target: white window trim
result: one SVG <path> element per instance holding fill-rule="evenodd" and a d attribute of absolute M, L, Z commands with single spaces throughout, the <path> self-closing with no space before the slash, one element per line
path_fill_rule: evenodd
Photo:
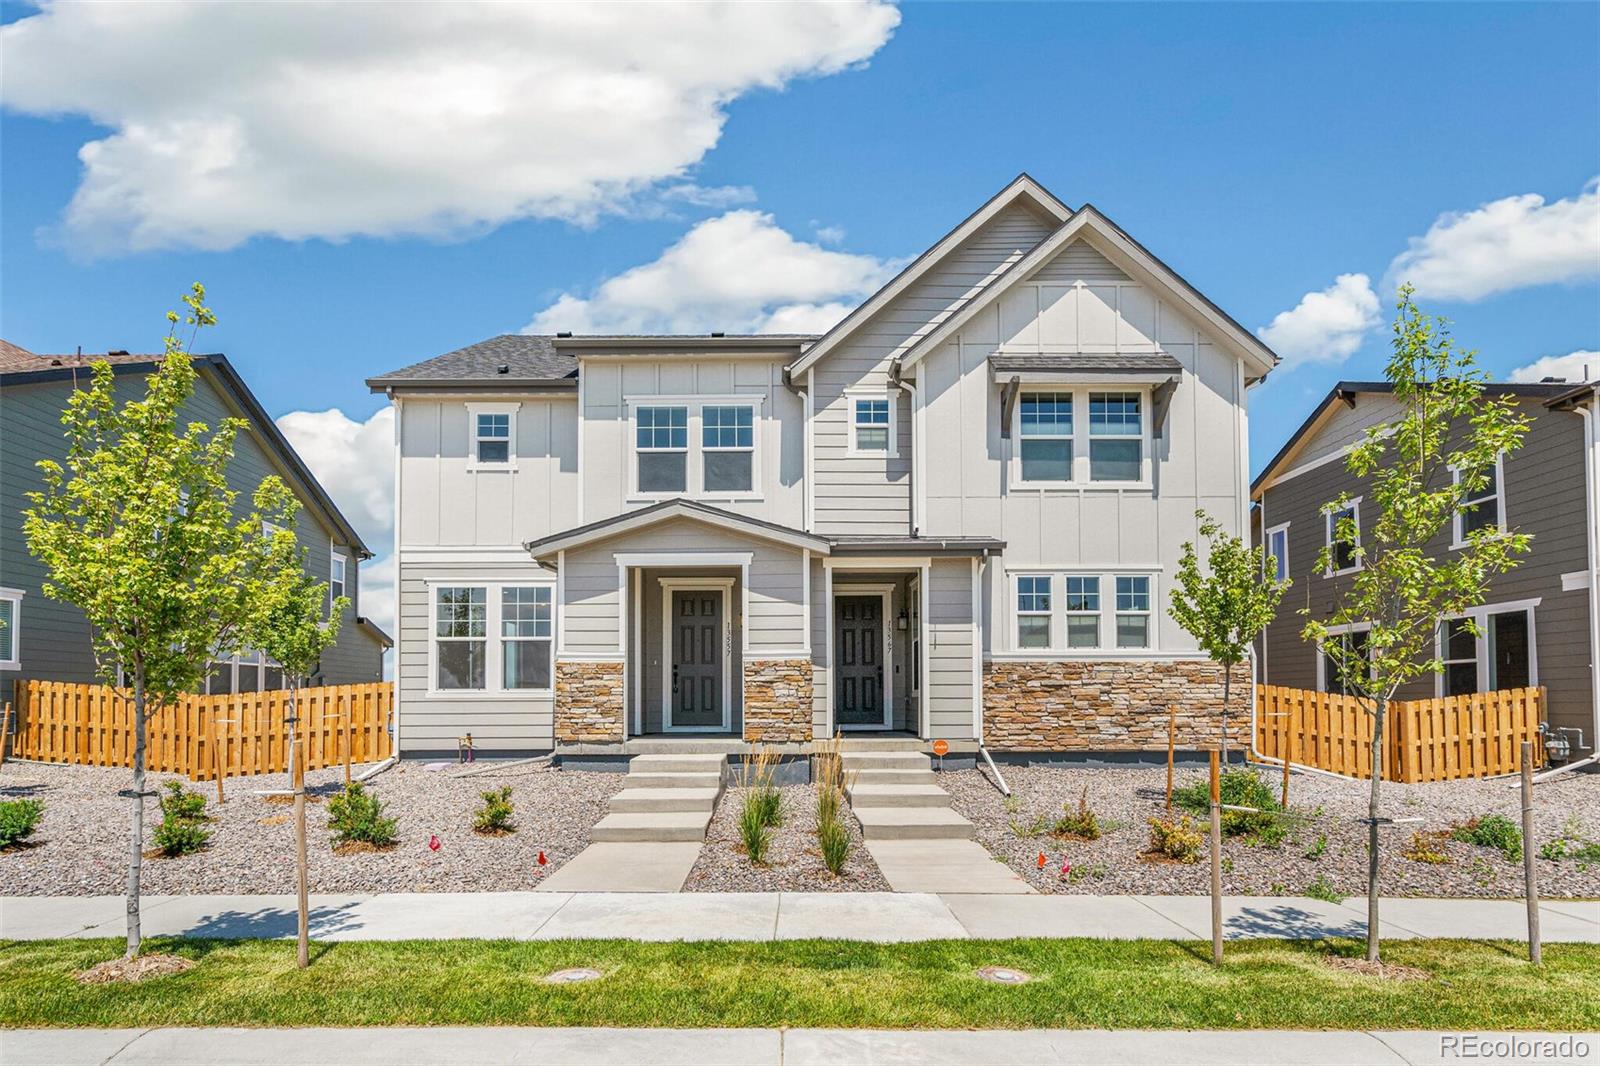
<path fill-rule="evenodd" d="M 1443 659 L 1443 636 L 1447 622 L 1462 619 L 1472 619 L 1479 631 L 1476 637 L 1477 692 L 1486 692 L 1492 666 L 1488 660 L 1488 617 L 1505 613 L 1526 612 L 1528 625 L 1529 687 L 1538 687 L 1537 610 L 1542 601 L 1542 597 L 1528 599 L 1488 604 L 1476 607 L 1466 612 L 1444 618 L 1435 633 L 1435 658 Z M 1445 678 L 1443 672 L 1435 675 L 1435 696 L 1442 699 L 1445 695 Z"/>
<path fill-rule="evenodd" d="M 1281 534 L 1283 538 L 1283 578 L 1288 578 L 1290 574 L 1289 555 L 1289 530 L 1291 523 L 1287 522 L 1266 529 L 1263 534 L 1263 545 L 1265 549 L 1265 560 L 1272 560 L 1277 558 L 1272 552 L 1272 540 L 1275 535 Z"/>
<path fill-rule="evenodd" d="M 1056 576 L 1049 573 L 1018 573 L 1012 575 L 1011 585 L 1012 607 L 1012 644 L 1020 651 L 1032 651 L 1047 652 L 1055 650 L 1057 628 L 1056 618 Z M 1046 595 L 1049 606 L 1045 611 L 1023 611 L 1020 606 L 1020 581 L 1028 578 L 1043 578 L 1046 582 Z M 1042 617 L 1047 619 L 1047 642 L 1044 648 L 1024 648 L 1021 641 L 1020 622 L 1024 617 Z"/>
<path fill-rule="evenodd" d="M 1495 492 L 1491 495 L 1478 498 L 1474 502 L 1480 503 L 1492 499 L 1496 502 L 1498 529 L 1502 535 L 1508 528 L 1506 509 L 1506 487 L 1503 465 L 1504 452 L 1496 454 L 1495 465 Z M 1452 517 L 1452 540 L 1450 550 L 1459 550 L 1467 547 L 1462 520 L 1462 510 L 1458 508 Z M 1453 466 L 1451 470 L 1453 482 L 1459 484 L 1459 471 Z M 1463 506 L 1469 501 L 1463 499 Z"/>
<path fill-rule="evenodd" d="M 1354 563 L 1351 567 L 1340 569 L 1333 569 L 1332 549 L 1334 545 L 1334 516 L 1346 508 L 1338 508 L 1324 511 L 1325 539 L 1325 547 L 1330 549 L 1329 568 L 1324 571 L 1324 577 L 1335 577 L 1360 571 L 1364 566 L 1364 560 L 1358 551 L 1361 547 L 1361 520 L 1360 507 L 1363 497 L 1358 495 L 1348 501 L 1347 507 L 1353 510 L 1353 519 L 1357 532 Z"/>
<path fill-rule="evenodd" d="M 845 389 L 847 432 L 847 457 L 874 459 L 894 459 L 899 457 L 898 446 L 898 390 L 887 388 L 856 388 Z M 887 450 L 859 449 L 857 443 L 856 400 L 879 400 L 887 402 Z"/>
<path fill-rule="evenodd" d="M 1023 388 L 1018 400 L 1019 414 L 1013 425 L 1013 434 L 1008 461 L 1008 491 L 1041 492 L 1112 490 L 1148 490 L 1153 488 L 1153 390 L 1151 386 L 1128 383 L 1108 382 L 1088 385 L 1042 384 Z M 1073 414 L 1072 479 L 1064 481 L 1024 481 L 1022 477 L 1020 409 L 1020 400 L 1031 394 L 1071 394 Z M 1090 439 L 1108 440 L 1134 439 L 1131 435 L 1090 437 L 1090 397 L 1091 393 L 1131 393 L 1140 396 L 1141 434 L 1141 474 L 1137 480 L 1091 480 Z"/>
<path fill-rule="evenodd" d="M 10 587 L 0 587 L 0 599 L 12 603 L 12 617 L 10 631 L 11 657 L 0 661 L 0 669 L 17 670 L 21 668 L 21 640 L 23 633 L 22 623 L 24 590 Z"/>
<path fill-rule="evenodd" d="M 1317 682 L 1317 692 L 1329 693 L 1326 671 L 1327 664 L 1322 640 L 1315 643 Z M 1331 637 L 1345 635 L 1357 632 L 1371 632 L 1371 623 L 1351 623 L 1326 627 L 1327 635 Z M 1374 652 L 1369 639 L 1368 656 L 1370 661 Z"/>
<path fill-rule="evenodd" d="M 1121 651 L 1142 651 L 1147 649 L 1157 627 L 1154 578 L 1150 575 L 1116 573 L 1111 576 L 1111 594 L 1113 601 L 1111 605 L 1111 631 L 1107 636 L 1112 650 Z M 1121 609 L 1115 601 L 1118 594 L 1117 583 L 1121 578 L 1145 577 L 1148 581 L 1146 590 L 1147 606 L 1144 610 Z M 1145 647 L 1123 648 L 1117 644 L 1116 622 L 1119 617 L 1124 616 L 1143 616 L 1146 620 L 1147 645 Z"/>
<path fill-rule="evenodd" d="M 330 546 L 330 573 L 328 607 L 331 614 L 333 604 L 339 595 L 349 595 L 349 579 L 351 568 L 351 558 L 347 553 Z M 343 577 L 339 580 L 340 590 L 336 595 L 334 589 L 334 566 L 335 562 L 341 562 L 343 566 Z"/>
<path fill-rule="evenodd" d="M 472 579 L 440 579 L 427 580 L 427 624 L 428 674 L 425 698 L 432 700 L 476 700 L 541 699 L 553 697 L 560 622 L 556 582 L 548 579 L 530 578 L 484 581 Z M 506 587 L 547 587 L 551 589 L 551 687 L 542 689 L 507 689 L 503 687 L 503 651 L 501 639 L 501 589 Z M 485 588 L 486 602 L 485 653 L 485 689 L 441 689 L 437 687 L 437 611 L 436 590 L 441 587 Z"/>
<path fill-rule="evenodd" d="M 1015 481 L 1026 489 L 1078 487 L 1082 482 L 1079 476 L 1077 460 L 1082 449 L 1078 439 L 1080 426 L 1080 399 L 1079 392 L 1068 387 L 1058 388 L 1039 387 L 1032 389 L 1023 389 L 1017 400 L 1017 419 L 1014 423 L 1016 444 L 1015 449 Z M 1020 416 L 1020 406 L 1031 395 L 1035 396 L 1052 395 L 1067 395 L 1070 399 L 1072 434 L 1052 434 L 1033 437 L 1023 437 Z M 1027 439 L 1038 440 L 1066 440 L 1070 441 L 1071 467 L 1071 477 L 1066 480 L 1023 480 L 1022 442 Z"/>
<path fill-rule="evenodd" d="M 626 457 L 628 469 L 628 503 L 645 503 L 676 498 L 691 498 L 709 501 L 761 501 L 764 497 L 762 481 L 765 394 L 748 393 L 720 395 L 637 395 L 625 397 Z M 640 490 L 638 479 L 637 410 L 645 407 L 686 407 L 688 414 L 685 483 L 684 492 L 651 492 Z M 704 487 L 703 407 L 743 406 L 752 408 L 751 489 L 746 492 L 707 492 Z M 646 451 L 675 451 L 679 449 L 646 449 Z M 744 449 L 712 449 L 719 451 Z"/>
<path fill-rule="evenodd" d="M 1059 661 L 1080 659 L 1119 660 L 1173 657 L 1161 649 L 1159 612 L 1161 565 L 1128 565 L 1109 567 L 1022 567 L 1006 571 L 1004 584 L 1006 600 L 1004 605 L 1006 650 L 990 657 L 995 659 L 1018 660 Z M 1116 648 L 1116 615 L 1144 612 L 1117 612 L 1116 607 L 1116 578 L 1120 577 L 1148 577 L 1150 602 L 1149 646 L 1142 648 Z M 1051 593 L 1051 640 L 1048 649 L 1020 647 L 1018 624 L 1018 577 L 1049 577 Z M 1100 581 L 1098 611 L 1093 613 L 1099 618 L 1098 644 L 1092 648 L 1068 648 L 1066 620 L 1070 615 L 1087 616 L 1089 612 L 1069 612 L 1067 608 L 1066 577 L 1097 577 Z"/>
<path fill-rule="evenodd" d="M 517 413 L 521 405 L 517 402 L 501 403 L 488 403 L 470 402 L 465 405 L 468 413 L 468 440 L 467 469 L 472 472 L 515 472 L 518 465 L 517 442 Z M 477 457 L 478 451 L 477 419 L 480 414 L 508 414 L 507 459 L 505 463 L 480 463 Z"/>

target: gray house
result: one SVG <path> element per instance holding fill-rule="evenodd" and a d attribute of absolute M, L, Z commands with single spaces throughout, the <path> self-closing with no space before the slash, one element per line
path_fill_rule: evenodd
<path fill-rule="evenodd" d="M 1491 485 L 1454 519 L 1449 533 L 1431 548 L 1441 556 L 1459 548 L 1467 534 L 1486 525 L 1532 533 L 1532 549 L 1510 573 L 1493 578 L 1484 606 L 1472 611 L 1477 636 L 1458 619 L 1448 623 L 1435 638 L 1446 671 L 1413 684 L 1399 696 L 1409 700 L 1542 684 L 1549 690 L 1548 728 L 1565 733 L 1574 758 L 1593 753 L 1600 716 L 1600 611 L 1596 610 L 1597 490 L 1596 386 L 1551 381 L 1535 384 L 1490 384 L 1489 393 L 1511 396 L 1532 425 L 1521 448 L 1500 458 Z M 1254 481 L 1257 535 L 1280 573 L 1295 581 L 1258 650 L 1260 677 L 1265 683 L 1325 691 L 1340 687 L 1321 648 L 1301 641 L 1302 611 L 1325 618 L 1360 561 L 1342 558 L 1331 572 L 1317 572 L 1316 562 L 1339 518 L 1349 515 L 1366 531 L 1374 516 L 1363 506 L 1361 482 L 1345 469 L 1344 458 L 1369 427 L 1382 426 L 1399 416 L 1391 387 L 1382 382 L 1343 381 L 1336 385 Z M 1324 507 L 1345 491 L 1354 497 L 1350 509 L 1331 515 Z M 1365 626 L 1355 625 L 1337 637 L 1359 645 L 1365 638 Z"/>
<path fill-rule="evenodd" d="M 72 390 L 88 385 L 93 361 L 109 361 L 116 372 L 119 393 L 142 397 L 145 379 L 162 356 L 115 352 L 99 356 L 34 354 L 0 341 L 0 621 L 0 692 L 8 698 L 16 679 L 33 679 L 85 683 L 97 680 L 87 621 L 76 607 L 43 597 L 44 566 L 29 552 L 21 527 L 27 492 L 43 487 L 35 462 L 44 458 L 64 459 L 67 448 L 59 418 Z M 229 483 L 247 498 L 264 477 L 275 473 L 291 488 L 302 506 L 295 531 L 307 554 L 309 573 L 352 601 L 334 646 L 324 656 L 313 684 L 351 684 L 382 680 L 383 656 L 393 640 L 360 614 L 360 562 L 372 555 L 223 355 L 196 355 L 198 382 L 185 414 L 210 425 L 227 416 L 247 419 L 251 430 L 238 436 Z M 212 693 L 282 688 L 282 670 L 258 652 L 247 649 L 213 665 L 205 687 Z"/>
<path fill-rule="evenodd" d="M 1264 345 L 1092 205 L 1072 209 L 1024 174 L 987 201 L 824 335 L 498 336 L 368 380 L 397 411 L 398 747 L 408 756 L 448 750 L 467 732 L 481 750 L 629 753 L 638 738 L 694 734 L 728 752 L 758 741 L 802 748 L 839 731 L 900 746 L 1024 752 L 1165 750 L 1167 702 L 1184 708 L 1184 745 L 1214 739 L 1222 676 L 1164 610 L 1182 544 L 1196 537 L 1199 507 L 1242 536 L 1248 520 L 1246 393 L 1277 361 Z"/>

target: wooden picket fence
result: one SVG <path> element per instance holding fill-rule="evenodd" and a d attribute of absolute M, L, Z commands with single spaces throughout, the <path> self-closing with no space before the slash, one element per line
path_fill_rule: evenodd
<path fill-rule="evenodd" d="M 1543 765 L 1544 753 L 1539 728 L 1547 701 L 1542 686 L 1390 703 L 1383 753 L 1384 779 L 1412 783 L 1487 777 L 1518 772 L 1521 742 L 1532 741 L 1536 765 Z M 1357 778 L 1372 777 L 1371 743 L 1374 723 L 1369 702 L 1348 696 L 1270 685 L 1257 685 L 1256 749 L 1262 756 Z"/>
<path fill-rule="evenodd" d="M 287 771 L 288 740 L 285 723 L 290 695 L 288 689 L 261 692 L 215 695 L 188 695 L 152 714 L 146 726 L 146 766 L 151 771 L 184 774 L 196 781 L 230 777 Z M 51 762 L 105 766 L 132 766 L 134 710 L 131 691 L 104 686 L 19 679 L 15 684 L 9 753 L 16 757 Z M 350 763 L 376 762 L 394 753 L 389 726 L 393 711 L 393 685 L 382 683 L 301 688 L 296 699 L 308 771 Z"/>

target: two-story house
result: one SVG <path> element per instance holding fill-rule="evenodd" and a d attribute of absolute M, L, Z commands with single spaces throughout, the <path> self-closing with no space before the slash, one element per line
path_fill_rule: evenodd
<path fill-rule="evenodd" d="M 46 575 L 42 562 L 31 554 L 21 528 L 28 492 L 44 488 L 36 462 L 46 458 L 65 461 L 68 446 L 60 419 L 72 391 L 89 385 L 92 362 L 107 361 L 115 370 L 117 394 L 123 399 L 143 397 L 148 377 L 163 356 L 115 352 L 104 355 L 38 355 L 0 340 L 0 624 L 0 691 L 9 700 L 14 681 L 32 679 L 80 683 L 97 681 L 88 621 L 75 606 L 45 597 L 41 591 Z M 227 479 L 245 502 L 263 478 L 276 473 L 302 504 L 294 532 L 307 554 L 307 572 L 330 585 L 330 598 L 346 595 L 352 600 L 335 644 L 323 655 L 319 671 L 309 680 L 316 684 L 354 684 L 381 680 L 389 636 L 360 614 L 360 563 L 372 554 L 298 456 L 227 359 L 221 355 L 195 355 L 196 389 L 184 409 L 185 418 L 215 426 L 223 417 L 245 418 L 250 429 L 238 436 Z M 243 649 L 213 663 L 206 682 L 207 692 L 259 691 L 283 688 L 283 670 L 257 650 Z"/>
<path fill-rule="evenodd" d="M 801 745 L 842 731 L 948 741 L 953 751 L 1151 750 L 1165 746 L 1168 703 L 1182 712 L 1185 744 L 1215 736 L 1222 675 L 1167 615 L 1168 584 L 1201 507 L 1240 534 L 1248 521 L 1246 390 L 1276 363 L 1269 349 L 1091 205 L 1072 210 L 1026 175 L 1015 179 L 822 336 L 499 336 L 369 380 L 396 406 L 399 747 L 409 755 L 450 750 L 467 731 L 481 750 L 624 752 L 631 737 L 694 734 Z"/>
<path fill-rule="evenodd" d="M 1436 636 L 1436 648 L 1445 670 L 1404 687 L 1400 699 L 1419 699 L 1539 685 L 1548 689 L 1547 738 L 1565 746 L 1568 758 L 1592 757 L 1600 716 L 1600 619 L 1595 578 L 1600 529 L 1596 508 L 1600 445 L 1596 422 L 1596 385 L 1551 382 L 1487 385 L 1487 393 L 1512 397 L 1531 425 L 1521 447 L 1499 458 L 1489 485 L 1463 508 L 1429 550 L 1440 559 L 1461 548 L 1469 534 L 1483 528 L 1513 529 L 1532 534 L 1531 549 L 1509 573 L 1492 577 L 1484 604 L 1467 618 L 1449 620 Z M 1374 516 L 1364 498 L 1362 481 L 1346 469 L 1344 459 L 1371 428 L 1389 425 L 1402 415 L 1388 384 L 1383 382 L 1342 381 L 1334 387 L 1253 482 L 1258 535 L 1279 575 L 1295 581 L 1258 648 L 1260 678 L 1266 683 L 1322 691 L 1340 691 L 1340 680 L 1322 649 L 1300 639 L 1306 616 L 1326 618 L 1361 562 L 1347 547 L 1340 550 L 1331 569 L 1319 571 L 1318 560 L 1341 517 L 1354 518 L 1359 530 L 1370 531 Z M 1335 636 L 1360 645 L 1368 627 L 1356 623 Z M 1328 506 L 1346 491 L 1353 499 L 1337 514 Z"/>

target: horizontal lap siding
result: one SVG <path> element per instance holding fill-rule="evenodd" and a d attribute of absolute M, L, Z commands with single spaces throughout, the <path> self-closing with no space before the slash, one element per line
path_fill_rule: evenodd
<path fill-rule="evenodd" d="M 928 620 L 929 689 L 927 693 L 931 734 L 934 738 L 971 739 L 973 698 L 972 603 L 970 563 L 967 559 L 934 561 L 929 571 Z"/>

